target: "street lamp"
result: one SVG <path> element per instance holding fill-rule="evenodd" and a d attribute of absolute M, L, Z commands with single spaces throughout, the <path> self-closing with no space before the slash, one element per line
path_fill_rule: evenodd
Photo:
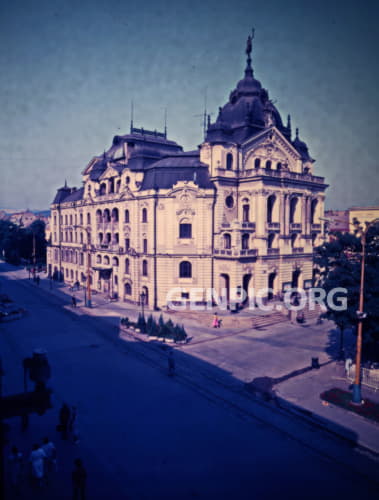
<path fill-rule="evenodd" d="M 86 288 L 85 292 L 86 290 L 84 301 L 85 301 L 85 305 L 89 308 L 91 308 L 91 281 L 90 277 L 91 267 L 91 257 L 90 234 L 90 229 L 84 226 L 79 225 L 75 225 L 74 228 L 78 228 L 83 229 L 86 231 L 87 235 L 87 250 L 88 248 L 87 257 L 87 267 Z"/>
<path fill-rule="evenodd" d="M 366 222 L 366 228 L 362 230 L 361 239 L 361 244 L 362 248 L 361 255 L 360 291 L 359 300 L 359 308 L 357 312 L 358 323 L 356 355 L 355 378 L 353 385 L 352 402 L 356 404 L 361 404 L 362 400 L 361 395 L 361 366 L 362 344 L 362 335 L 363 321 L 368 315 L 363 311 L 364 301 L 364 290 L 365 268 L 366 235 L 370 227 L 378 222 L 379 222 L 379 217 L 369 222 Z"/>
<path fill-rule="evenodd" d="M 142 312 L 142 316 L 144 319 L 144 307 L 146 295 L 145 291 L 143 290 L 140 295 L 141 308 Z"/>

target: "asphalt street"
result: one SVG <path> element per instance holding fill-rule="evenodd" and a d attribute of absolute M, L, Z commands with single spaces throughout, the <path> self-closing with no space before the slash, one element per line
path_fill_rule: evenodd
<path fill-rule="evenodd" d="M 71 499 L 71 473 L 73 458 L 82 457 L 88 472 L 88 499 L 259 499 L 295 499 L 373 498 L 378 495 L 378 485 L 368 478 L 324 456 L 262 421 L 247 419 L 232 410 L 205 397 L 202 391 L 183 383 L 180 378 L 180 362 L 177 362 L 178 377 L 168 378 L 164 356 L 152 361 L 151 356 L 145 358 L 132 342 L 118 342 L 116 329 L 96 319 L 74 314 L 57 297 L 51 296 L 31 283 L 14 279 L 9 267 L 1 263 L 1 293 L 6 293 L 19 305 L 29 311 L 24 318 L 1 324 L 0 347 L 5 373 L 3 384 L 4 395 L 23 391 L 22 359 L 38 347 L 46 348 L 52 369 L 53 408 L 42 416 L 32 415 L 28 430 L 21 433 L 19 419 L 10 419 L 9 444 L 4 453 L 9 454 L 9 446 L 15 444 L 28 456 L 32 444 L 47 435 L 56 443 L 58 451 L 58 470 L 41 490 L 33 490 L 25 480 L 21 493 L 22 498 Z M 63 401 L 78 406 L 80 441 L 77 445 L 61 440 L 56 431 L 59 409 Z M 7 484 L 8 499 L 14 497 Z"/>

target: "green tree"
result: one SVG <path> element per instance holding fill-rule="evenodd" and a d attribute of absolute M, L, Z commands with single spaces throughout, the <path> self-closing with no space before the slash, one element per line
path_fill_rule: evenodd
<path fill-rule="evenodd" d="M 327 294 L 340 287 L 347 289 L 347 301 L 346 308 L 340 311 L 333 308 L 331 304 L 327 304 L 326 316 L 334 322 L 340 331 L 349 326 L 357 326 L 357 313 L 359 306 L 362 248 L 362 243 L 359 235 L 357 222 L 357 234 L 337 233 L 330 242 L 326 242 L 315 250 L 315 264 L 319 271 L 318 285 L 322 286 Z M 370 360 L 379 359 L 379 224 L 375 224 L 368 228 L 366 237 L 364 299 L 364 312 L 368 315 L 363 322 L 363 357 Z"/>

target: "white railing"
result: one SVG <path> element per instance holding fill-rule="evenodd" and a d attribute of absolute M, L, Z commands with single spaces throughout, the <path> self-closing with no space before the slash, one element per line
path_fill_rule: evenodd
<path fill-rule="evenodd" d="M 379 369 L 361 368 L 361 384 L 374 389 L 375 390 L 379 390 Z M 355 365 L 350 367 L 347 373 L 347 379 L 352 382 L 354 381 L 355 377 Z"/>

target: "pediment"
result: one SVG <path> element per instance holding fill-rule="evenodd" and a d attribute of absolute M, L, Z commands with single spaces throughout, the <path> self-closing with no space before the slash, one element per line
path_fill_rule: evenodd
<path fill-rule="evenodd" d="M 110 165 L 108 165 L 104 172 L 103 172 L 99 178 L 99 180 L 104 180 L 108 179 L 113 178 L 120 175 L 118 170 Z"/>

